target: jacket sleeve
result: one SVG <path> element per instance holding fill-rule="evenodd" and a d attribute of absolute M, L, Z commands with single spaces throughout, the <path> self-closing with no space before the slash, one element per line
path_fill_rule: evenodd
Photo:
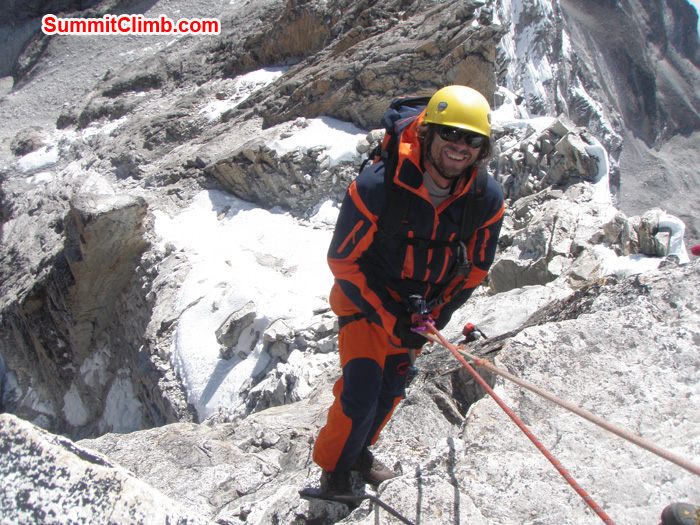
<path fill-rule="evenodd" d="M 433 311 L 432 317 L 435 319 L 436 327 L 441 330 L 449 321 L 453 313 L 468 300 L 477 286 L 483 281 L 495 259 L 504 213 L 504 201 L 501 190 L 496 181 L 489 177 L 485 201 L 486 205 L 482 215 L 482 223 L 475 233 L 467 248 L 468 257 L 472 266 L 466 282 L 459 292 L 454 295 L 448 294 L 445 301 L 437 311 Z"/>
<path fill-rule="evenodd" d="M 376 202 L 371 206 L 369 195 L 363 200 L 356 179 L 349 187 L 343 202 L 328 253 L 328 263 L 337 283 L 348 298 L 369 320 L 383 327 L 388 333 L 392 335 L 397 316 L 402 312 L 402 305 L 383 284 L 377 281 L 370 272 L 362 271 L 360 259 L 373 242 L 377 226 L 379 207 Z"/>

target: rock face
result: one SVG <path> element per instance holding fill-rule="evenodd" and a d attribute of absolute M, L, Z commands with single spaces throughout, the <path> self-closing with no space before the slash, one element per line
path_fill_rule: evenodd
<path fill-rule="evenodd" d="M 663 142 L 676 133 L 688 134 L 698 130 L 700 119 L 697 95 L 690 86 L 697 83 L 700 64 L 700 45 L 697 29 L 697 14 L 687 2 L 672 0 L 660 2 L 632 1 L 624 7 L 619 3 L 593 0 L 582 2 L 566 0 L 539 5 L 535 2 L 524 2 L 510 13 L 506 9 L 512 2 L 499 2 L 498 15 L 515 27 L 512 38 L 504 39 L 499 49 L 502 57 L 499 82 L 524 97 L 528 108 L 536 114 L 567 114 L 576 124 L 585 126 L 602 139 L 604 127 L 619 134 L 623 127 L 649 144 Z M 533 57 L 536 67 L 531 67 L 519 54 L 527 41 L 536 51 Z M 670 82 L 666 71 L 685 71 L 688 76 L 678 82 Z M 616 38 L 620 34 L 628 35 L 627 39 Z M 633 46 L 628 45 L 632 39 L 639 43 Z M 530 32 L 520 31 L 526 27 L 533 28 Z"/>
<path fill-rule="evenodd" d="M 601 88 L 608 91 L 604 101 L 618 110 L 627 129 L 650 144 L 664 141 L 678 133 L 686 135 L 698 130 L 700 122 L 699 99 L 697 93 L 687 98 L 681 94 L 693 84 L 697 85 L 700 60 L 697 20 L 698 16 L 693 7 L 686 2 L 671 0 L 660 2 L 632 1 L 626 9 L 613 2 L 575 2 L 566 0 L 561 3 L 562 14 L 572 35 L 573 47 L 582 63 L 593 64 L 593 57 L 601 59 L 595 61 L 600 71 L 589 70 L 588 75 L 610 80 L 598 83 Z M 643 47 L 632 49 L 624 41 L 611 37 L 613 27 L 616 33 L 639 35 Z M 690 77 L 671 83 L 666 73 L 661 72 L 667 68 L 687 71 Z M 597 12 L 596 22 L 592 23 L 588 13 Z M 696 67 L 688 68 L 682 65 L 686 61 Z M 578 38 L 584 31 L 590 38 Z"/>
<path fill-rule="evenodd" d="M 693 364 L 697 352 L 700 303 L 700 266 L 671 267 L 618 282 L 613 278 L 588 285 L 564 301 L 556 301 L 536 312 L 525 325 L 470 347 L 470 351 L 491 356 L 496 365 L 666 449 L 693 461 L 700 429 L 698 376 Z M 380 486 L 379 496 L 413 521 L 522 524 L 523 514 L 535 519 L 545 516 L 553 522 L 597 523 L 594 514 L 490 398 L 486 397 L 446 351 L 434 347 L 419 358 L 420 372 L 377 444 L 375 454 L 399 472 L 399 477 Z M 176 424 L 126 435 L 110 434 L 74 445 L 61 438 L 52 438 L 9 416 L 3 416 L 3 438 L 24 453 L 23 475 L 39 484 L 54 474 L 50 462 L 36 463 L 24 451 L 27 435 L 40 435 L 43 449 L 47 440 L 80 452 L 86 463 L 74 459 L 76 469 L 99 471 L 92 449 L 110 457 L 101 464 L 119 463 L 153 488 L 141 490 L 147 495 L 158 489 L 202 518 L 226 524 L 241 521 L 252 524 L 314 522 L 364 523 L 374 519 L 389 519 L 384 512 L 365 503 L 352 513 L 342 504 L 299 499 L 298 489 L 316 484 L 320 470 L 311 462 L 310 449 L 329 402 L 329 375 L 321 380 L 315 393 L 299 403 L 265 410 L 236 423 Z M 501 379 L 484 375 L 495 390 L 613 520 L 652 524 L 664 506 L 675 500 L 694 500 L 694 476 Z M 38 498 L 22 506 L 22 512 L 45 513 L 52 499 Z M 476 297 L 475 311 L 488 311 L 494 297 Z M 126 498 L 122 485 L 107 489 L 104 498 Z M 14 468 L 14 455 L 3 454 L 3 469 Z M 649 361 L 651 355 L 656 364 L 653 374 L 636 363 Z M 15 502 L 6 494 L 3 510 Z M 123 523 L 139 522 L 126 518 Z"/>
<path fill-rule="evenodd" d="M 690 400 L 698 395 L 695 385 L 696 369 L 685 364 L 697 347 L 697 330 L 690 327 L 697 315 L 698 290 L 696 285 L 699 268 L 697 264 L 683 268 L 645 275 L 613 285 L 594 286 L 543 313 L 537 326 L 528 327 L 505 344 L 496 364 L 642 437 L 691 461 L 697 457 L 697 447 L 679 436 L 697 435 L 697 409 Z M 496 387 L 499 394 L 510 403 L 515 403 L 523 420 L 614 519 L 626 519 L 633 523 L 652 523 L 666 503 L 679 498 L 692 500 L 692 475 L 605 432 L 504 382 Z M 551 488 L 554 483 L 564 486 L 558 475 L 512 425 L 507 425 L 497 406 L 485 399 L 472 408 L 464 435 L 466 461 L 455 473 L 458 479 L 467 480 L 467 491 L 496 523 L 515 523 L 550 498 L 546 506 L 553 522 L 572 521 L 565 514 L 585 506 L 572 491 L 555 496 Z M 513 479 L 529 481 L 522 506 L 505 508 L 494 501 L 512 491 L 505 486 Z M 631 364 L 639 360 L 657 362 L 654 373 L 634 372 Z M 510 460 L 508 475 L 489 466 L 494 454 Z M 630 322 L 648 329 L 630 330 Z M 677 414 L 687 414 L 689 419 L 676 420 Z M 477 486 L 490 487 L 479 495 Z M 599 386 L 592 391 L 585 385 L 593 383 Z M 668 485 L 662 480 L 674 478 Z"/>
<path fill-rule="evenodd" d="M 498 49 L 498 84 L 508 88 L 521 98 L 523 107 L 532 115 L 566 115 L 577 125 L 585 128 L 602 142 L 609 151 L 615 174 L 620 163 L 620 181 L 615 177 L 611 182 L 621 208 L 626 213 L 640 215 L 649 207 L 660 206 L 684 220 L 695 243 L 700 239 L 693 195 L 700 186 L 696 171 L 689 166 L 695 163 L 697 133 L 700 128 L 700 96 L 692 86 L 700 83 L 700 47 L 697 28 L 698 15 L 688 2 L 676 0 L 653 2 L 637 0 L 624 4 L 604 1 L 514 2 L 506 0 L 496 3 L 495 13 L 504 24 L 510 24 L 512 29 L 500 42 Z M 672 139 L 673 135 L 685 137 L 680 140 Z"/>
<path fill-rule="evenodd" d="M 329 12 L 339 9 L 344 13 L 342 17 L 335 15 L 336 24 L 332 28 L 333 41 L 310 59 L 292 69 L 274 95 L 262 93 L 258 98 L 264 106 L 263 115 L 267 124 L 272 124 L 302 116 L 328 115 L 356 123 L 366 128 L 377 124 L 387 105 L 381 100 L 410 94 L 431 93 L 443 85 L 453 83 L 471 85 L 490 98 L 496 87 L 494 73 L 495 45 L 502 33 L 502 28 L 494 24 L 487 13 L 479 13 L 480 2 L 437 4 L 433 2 L 407 2 L 396 0 L 371 6 L 353 2 L 338 2 Z"/>
<path fill-rule="evenodd" d="M 4 257 L 3 278 L 5 292 L 1 322 L 3 347 L 14 351 L 3 351 L 5 365 L 11 372 L 6 380 L 14 393 L 4 396 L 3 408 L 45 427 L 74 436 L 88 435 L 106 430 L 127 431 L 175 419 L 171 405 L 158 392 L 159 372 L 155 364 L 139 356 L 140 342 L 149 318 L 149 269 L 153 271 L 153 262 L 140 261 L 141 254 L 149 247 L 145 236 L 146 203 L 143 198 L 79 192 L 69 201 L 65 216 L 51 215 L 52 208 L 37 197 L 37 209 L 32 213 L 40 219 L 33 224 L 42 226 L 43 220 L 55 221 L 51 233 L 63 241 L 62 245 L 48 243 L 43 232 L 35 238 L 27 237 L 26 225 L 32 218 L 13 210 L 17 215 L 3 226 L 9 251 Z M 22 289 L 27 290 L 15 299 L 11 293 Z"/>
<path fill-rule="evenodd" d="M 159 492 L 104 456 L 83 448 L 64 438 L 51 435 L 13 416 L 4 414 L 0 416 L 1 451 L 0 471 L 5 482 L 0 500 L 3 521 L 7 523 L 133 523 L 154 524 L 158 523 L 203 524 L 208 522 Z"/>
<path fill-rule="evenodd" d="M 246 200 L 258 203 L 269 208 L 277 206 L 292 210 L 301 215 L 328 199 L 335 201 L 341 201 L 347 187 L 357 174 L 358 167 L 351 163 L 344 163 L 331 166 L 329 157 L 322 147 L 309 148 L 304 154 L 298 149 L 281 156 L 260 138 L 255 138 L 251 143 L 247 143 L 230 155 L 215 161 L 205 168 L 205 172 L 215 178 L 222 186 L 235 195 Z M 295 120 L 292 125 L 281 126 L 281 137 L 309 125 L 303 117 Z"/>

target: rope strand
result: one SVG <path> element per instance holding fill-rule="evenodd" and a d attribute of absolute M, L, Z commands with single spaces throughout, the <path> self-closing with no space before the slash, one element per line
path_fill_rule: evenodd
<path fill-rule="evenodd" d="M 500 398 L 486 382 L 467 361 L 457 348 L 444 338 L 440 332 L 430 323 L 424 323 L 424 328 L 438 339 L 438 342 L 452 352 L 453 354 L 469 372 L 483 389 L 488 393 L 505 412 L 516 425 L 521 429 L 530 440 L 564 478 L 567 482 L 596 514 L 600 517 L 602 521 L 608 525 L 614 525 L 613 521 L 580 485 L 576 481 L 562 465 L 544 446 L 519 418 Z"/>
<path fill-rule="evenodd" d="M 462 346 L 456 348 L 460 353 L 473 360 L 476 366 L 498 375 L 552 402 L 565 409 L 570 411 L 612 433 L 654 454 L 675 464 L 696 475 L 700 476 L 700 466 L 693 463 L 658 446 L 622 428 L 612 424 L 590 412 L 585 410 L 550 393 L 533 384 L 497 367 L 489 361 L 475 356 L 467 352 Z M 438 339 L 430 337 L 435 342 L 442 344 Z"/>

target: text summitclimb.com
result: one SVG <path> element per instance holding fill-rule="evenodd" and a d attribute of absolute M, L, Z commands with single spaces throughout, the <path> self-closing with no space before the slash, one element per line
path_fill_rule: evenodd
<path fill-rule="evenodd" d="M 88 35 L 140 34 L 144 35 L 165 34 L 220 34 L 220 23 L 218 19 L 185 18 L 174 21 L 164 15 L 154 18 L 147 18 L 141 15 L 126 14 L 120 15 L 113 15 L 107 14 L 100 18 L 60 18 L 52 14 L 46 14 L 42 20 L 42 30 L 45 34 Z"/>

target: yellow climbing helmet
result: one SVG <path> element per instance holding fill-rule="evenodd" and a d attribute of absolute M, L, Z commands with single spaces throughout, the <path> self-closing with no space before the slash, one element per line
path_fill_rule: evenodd
<path fill-rule="evenodd" d="M 423 122 L 454 127 L 471 131 L 484 135 L 489 136 L 491 131 L 490 114 L 490 105 L 484 96 L 473 88 L 459 85 L 451 85 L 441 89 L 432 96 L 428 104 Z"/>

